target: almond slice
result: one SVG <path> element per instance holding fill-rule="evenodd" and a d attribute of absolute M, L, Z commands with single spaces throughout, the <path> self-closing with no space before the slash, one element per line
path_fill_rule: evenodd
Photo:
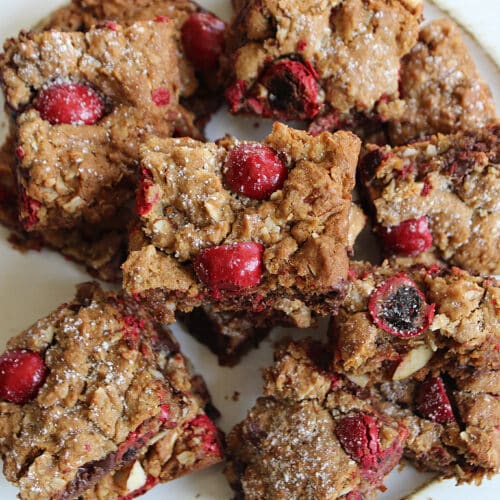
<path fill-rule="evenodd" d="M 400 363 L 397 367 L 393 375 L 393 380 L 402 380 L 408 377 L 426 365 L 433 355 L 433 350 L 426 344 L 422 344 L 409 352 Z"/>
<path fill-rule="evenodd" d="M 147 476 L 144 470 L 139 461 L 135 461 L 129 473 L 126 484 L 126 489 L 127 493 L 132 492 L 141 488 L 146 484 L 147 480 Z"/>

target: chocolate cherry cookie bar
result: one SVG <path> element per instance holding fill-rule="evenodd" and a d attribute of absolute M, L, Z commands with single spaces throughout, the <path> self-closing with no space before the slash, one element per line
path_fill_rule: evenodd
<path fill-rule="evenodd" d="M 418 0 L 341 0 L 317 0 L 276 2 L 272 0 L 249 0 L 237 3 L 237 12 L 227 32 L 225 57 L 223 64 L 228 83 L 226 95 L 232 113 L 246 113 L 283 120 L 320 120 L 313 128 L 316 132 L 327 129 L 332 130 L 343 126 L 341 122 L 351 120 L 358 113 L 382 115 L 387 106 L 398 107 L 398 73 L 401 59 L 417 42 L 418 25 L 422 11 L 422 3 Z"/>
<path fill-rule="evenodd" d="M 216 312 L 209 306 L 204 306 L 196 309 L 190 313 L 181 315 L 181 319 L 190 333 L 201 342 L 207 345 L 217 356 L 221 365 L 235 365 L 247 351 L 253 347 L 257 347 L 261 340 L 267 336 L 273 326 L 277 326 L 273 322 L 273 316 L 265 313 L 250 313 L 234 311 Z M 357 236 L 365 226 L 366 218 L 362 210 L 357 204 L 353 203 L 350 210 L 349 219 L 348 244 L 353 247 Z"/>
<path fill-rule="evenodd" d="M 115 26 L 92 29 L 86 33 L 60 32 L 22 33 L 19 38 L 7 41 L 1 67 L 1 73 L 7 105 L 16 118 L 15 136 L 17 143 L 17 171 L 20 188 L 20 215 L 26 230 L 70 228 L 85 223 L 94 225 L 113 216 L 133 195 L 140 141 L 148 132 L 163 137 L 174 133 L 183 116 L 177 103 L 179 82 L 172 23 L 166 19 L 159 22 L 138 23 L 126 28 Z"/>
<path fill-rule="evenodd" d="M 56 11 L 43 25 L 44 29 L 56 29 L 60 31 L 85 31 L 96 25 L 115 23 L 127 26 L 139 21 L 150 21 L 168 18 L 174 22 L 174 36 L 179 56 L 178 61 L 180 73 L 180 93 L 181 103 L 194 112 L 201 125 L 219 106 L 222 100 L 223 94 L 218 76 L 219 60 L 224 44 L 225 23 L 213 14 L 203 9 L 195 2 L 187 0 L 74 0 L 71 4 Z"/>
<path fill-rule="evenodd" d="M 465 130 L 477 130 L 494 120 L 496 115 L 494 102 L 489 87 L 481 78 L 457 26 L 452 20 L 444 18 L 430 22 L 420 31 L 418 44 L 401 60 L 399 95 L 404 102 L 404 113 L 393 120 L 388 116 L 389 140 L 390 144 L 404 144 L 414 139 L 438 133 L 450 134 Z"/>
<path fill-rule="evenodd" d="M 123 267 L 125 290 L 141 299 L 164 321 L 172 322 L 176 310 L 187 312 L 202 305 L 212 305 L 215 310 L 268 311 L 285 322 L 303 327 L 311 325 L 312 314 L 324 316 L 335 312 L 343 296 L 348 264 L 348 223 L 355 169 L 360 146 L 360 140 L 349 132 L 325 133 L 315 137 L 276 122 L 271 134 L 261 143 L 239 141 L 231 137 L 207 144 L 189 139 L 150 139 L 142 149 L 143 176 L 137 197 L 136 208 L 141 220 L 140 228 L 147 241 L 142 248 L 131 252 Z"/>
<path fill-rule="evenodd" d="M 397 420 L 376 410 L 369 401 L 356 396 L 352 390 L 355 386 L 336 374 L 327 370 L 326 346 L 309 339 L 299 343 L 293 343 L 275 353 L 275 365 L 265 371 L 265 397 L 259 398 L 244 420 L 234 428 L 228 436 L 226 475 L 238 498 L 255 499 L 299 498 L 346 499 L 368 499 L 376 497 L 385 477 L 399 463 L 408 431 Z"/>
<path fill-rule="evenodd" d="M 77 297 L 8 342 L 7 351 L 0 358 L 0 448 L 6 477 L 20 488 L 20 497 L 24 499 L 77 498 L 113 473 L 133 463 L 135 458 L 151 448 L 153 456 L 161 456 L 166 463 L 179 438 L 188 446 L 196 433 L 203 441 L 201 429 L 205 417 L 200 408 L 200 397 L 190 392 L 190 375 L 182 368 L 183 359 L 173 338 L 132 300 L 120 295 L 102 292 L 96 285 L 86 284 L 79 287 Z M 145 468 L 148 473 L 141 474 L 136 465 L 135 479 L 128 483 L 131 492 L 145 486 L 138 483 L 137 476 L 158 477 L 153 466 Z M 210 429 L 214 443 L 218 443 L 218 434 Z M 179 460 L 177 454 L 171 461 Z"/>
<path fill-rule="evenodd" d="M 427 251 L 433 251 L 436 257 L 477 274 L 500 274 L 500 262 L 497 251 L 500 247 L 500 168 L 500 125 L 496 124 L 476 131 L 451 135 L 439 135 L 402 147 L 371 147 L 360 163 L 359 176 L 364 199 L 372 212 L 375 226 L 389 255 L 415 256 Z"/>
<path fill-rule="evenodd" d="M 391 267 L 387 261 L 380 267 L 353 263 L 349 291 L 337 317 L 333 318 L 329 333 L 335 348 L 332 368 L 367 390 L 374 391 L 377 406 L 404 424 L 410 432 L 405 447 L 405 455 L 421 467 L 439 472 L 448 477 L 456 477 L 458 481 L 478 481 L 497 472 L 500 466 L 500 351 L 500 288 L 495 280 L 474 277 L 461 270 L 419 266 L 403 269 Z"/>

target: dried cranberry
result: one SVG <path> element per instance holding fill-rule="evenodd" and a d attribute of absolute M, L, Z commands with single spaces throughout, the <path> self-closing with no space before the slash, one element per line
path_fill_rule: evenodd
<path fill-rule="evenodd" d="M 26 349 L 16 350 L 5 352 L 0 358 L 0 398 L 10 402 L 20 404 L 28 402 L 36 396 L 46 377 L 47 371 L 43 358 L 37 353 Z"/>
<path fill-rule="evenodd" d="M 320 105 L 318 101 L 318 85 L 314 68 L 309 64 L 290 59 L 280 59 L 268 67 L 260 77 L 259 83 L 268 90 L 267 102 L 269 112 L 263 111 L 264 116 L 273 116 L 280 119 L 289 120 L 295 119 L 304 120 L 314 118 L 320 110 Z"/>
<path fill-rule="evenodd" d="M 385 247 L 389 252 L 409 256 L 415 256 L 430 248 L 432 245 L 433 238 L 428 225 L 427 217 L 423 216 L 417 219 L 410 219 L 403 222 L 396 226 L 382 227 L 380 233 Z"/>
<path fill-rule="evenodd" d="M 238 291 L 238 290 L 255 286 L 259 284 L 262 276 L 262 269 L 263 247 L 260 243 L 246 242 L 244 243 L 230 244 L 212 247 L 201 251 L 195 260 L 194 267 L 196 273 L 199 279 L 214 292 L 221 290 Z"/>
<path fill-rule="evenodd" d="M 433 321 L 435 304 L 427 304 L 425 296 L 413 281 L 405 274 L 401 273 L 385 281 L 376 289 L 371 294 L 368 305 L 370 313 L 375 324 L 383 330 L 398 337 L 412 337 L 420 334 L 428 328 Z"/>
<path fill-rule="evenodd" d="M 224 39 L 225 23 L 214 15 L 201 12 L 192 14 L 186 21 L 182 27 L 181 32 L 181 38 L 185 54 L 195 67 L 201 71 L 208 71 L 217 68 L 219 62 L 219 58 L 223 49 Z"/>
<path fill-rule="evenodd" d="M 355 461 L 360 464 L 363 469 L 374 469 L 377 464 L 377 457 L 379 450 L 379 430 L 375 418 L 362 412 L 354 415 L 348 416 L 339 421 L 335 430 L 336 435 L 347 454 Z"/>
<path fill-rule="evenodd" d="M 234 191 L 238 193 L 251 198 L 260 200 L 268 198 L 275 191 L 281 188 L 286 178 L 288 172 L 286 166 L 272 149 L 260 143 L 245 143 L 237 146 L 232 149 L 227 156 L 225 164 L 225 179 L 230 188 Z"/>
<path fill-rule="evenodd" d="M 439 377 L 429 377 L 423 382 L 419 386 L 417 397 L 417 410 L 422 417 L 437 423 L 447 423 L 455 420 L 452 408 L 442 379 Z"/>
<path fill-rule="evenodd" d="M 103 100 L 97 92 L 87 85 L 79 83 L 59 83 L 41 90 L 34 102 L 34 106 L 39 112 L 42 118 L 48 121 L 52 124 L 84 124 L 88 125 L 96 123 L 103 115 L 105 106 Z"/>

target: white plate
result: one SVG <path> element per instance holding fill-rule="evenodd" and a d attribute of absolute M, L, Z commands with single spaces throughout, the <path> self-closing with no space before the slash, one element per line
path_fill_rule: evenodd
<path fill-rule="evenodd" d="M 90 278 L 81 269 L 53 252 L 45 251 L 22 254 L 12 249 L 6 240 L 8 232 L 0 227 L 0 351 L 7 339 L 21 331 L 74 295 L 74 285 Z M 315 331 L 294 332 L 279 329 L 256 350 L 252 352 L 235 368 L 222 368 L 218 366 L 215 357 L 204 347 L 183 332 L 181 327 L 174 325 L 173 329 L 185 352 L 192 360 L 198 371 L 203 374 L 212 393 L 215 405 L 223 412 L 219 425 L 226 431 L 243 418 L 262 390 L 261 369 L 272 363 L 272 347 L 276 339 L 292 335 L 298 337 L 312 334 L 320 338 L 324 336 L 326 321 L 321 327 Z M 210 469 L 190 475 L 166 485 L 160 485 L 143 497 L 145 500 L 186 499 L 230 499 L 231 492 L 221 472 L 223 466 L 216 466 Z M 2 20 L 0 28 L 0 40 L 16 35 L 21 28 L 27 29 L 58 6 L 64 4 L 66 0 L 0 0 L 0 13 Z M 209 139 L 215 139 L 229 132 L 243 139 L 261 139 L 270 131 L 270 121 L 262 122 L 258 128 L 254 127 L 256 119 L 231 117 L 222 109 L 206 128 Z M 432 498 L 441 500 L 466 499 L 472 493 L 480 494 L 483 500 L 497 500 L 500 487 L 500 477 L 492 481 L 486 481 L 480 488 L 469 486 L 454 487 L 452 481 L 433 484 L 411 498 L 422 500 Z M 378 498 L 385 500 L 396 500 L 404 497 L 417 487 L 427 482 L 433 476 L 419 473 L 409 465 L 401 471 L 393 472 L 386 483 L 388 491 Z M 467 36 L 467 41 L 482 74 L 490 84 L 496 97 L 496 102 L 500 102 L 500 76 L 497 69 L 482 49 Z M 481 0 L 468 5 L 460 16 L 470 19 L 469 28 L 477 25 L 478 13 L 487 14 L 496 12 L 497 0 Z M 227 20 L 230 14 L 229 0 L 200 0 L 201 4 Z M 0 500 L 10 500 L 15 498 L 17 491 L 0 476 Z M 426 5 L 426 18 L 431 19 L 441 14 L 434 6 Z M 500 43 L 499 32 L 490 31 L 488 39 Z M 5 117 L 0 130 L 1 137 L 5 134 Z M 239 401 L 231 398 L 236 391 L 240 394 Z M 491 23 L 489 29 L 495 29 L 495 23 Z"/>

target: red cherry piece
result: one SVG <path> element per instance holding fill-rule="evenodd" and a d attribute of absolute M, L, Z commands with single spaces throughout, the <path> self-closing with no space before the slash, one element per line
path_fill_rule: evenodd
<path fill-rule="evenodd" d="M 227 88 L 225 94 L 226 99 L 230 107 L 230 113 L 236 113 L 241 110 L 244 106 L 245 93 L 247 89 L 247 85 L 245 81 L 241 80 L 237 80 L 234 84 Z"/>
<path fill-rule="evenodd" d="M 354 415 L 348 416 L 339 421 L 335 430 L 336 435 L 347 454 L 364 469 L 374 469 L 377 464 L 377 457 L 379 450 L 379 431 L 375 417 L 363 413 L 359 413 Z"/>
<path fill-rule="evenodd" d="M 167 404 L 162 404 L 160 407 L 160 420 L 165 422 L 170 420 L 171 416 L 170 406 Z"/>
<path fill-rule="evenodd" d="M 221 450 L 218 437 L 218 432 L 217 428 L 211 420 L 204 413 L 186 423 L 185 427 L 186 433 L 201 440 L 203 449 L 207 454 L 221 455 Z"/>
<path fill-rule="evenodd" d="M 311 119 L 318 114 L 320 107 L 318 100 L 318 92 L 317 75 L 311 64 L 289 59 L 281 59 L 274 63 L 265 70 L 259 81 L 268 91 L 267 99 L 269 110 L 264 116 L 272 116 L 286 120 L 297 119 L 302 120 Z"/>
<path fill-rule="evenodd" d="M 181 38 L 184 51 L 187 57 L 199 71 L 209 71 L 217 68 L 219 63 L 219 58 L 223 49 L 224 39 L 225 23 L 214 15 L 207 13 L 200 12 L 198 13 L 193 13 L 186 21 L 182 27 L 181 32 Z"/>
<path fill-rule="evenodd" d="M 159 200 L 159 194 L 150 192 L 154 184 L 151 173 L 147 169 L 143 168 L 141 172 L 142 176 L 138 186 L 136 194 L 135 209 L 137 214 L 141 216 L 145 216 L 150 212 L 153 207 L 154 203 Z"/>
<path fill-rule="evenodd" d="M 432 246 L 433 237 L 429 229 L 427 217 L 423 216 L 417 219 L 410 219 L 403 222 L 396 226 L 384 227 L 380 232 L 384 245 L 389 252 L 409 256 L 414 256 L 419 254 L 428 249 Z"/>
<path fill-rule="evenodd" d="M 255 199 L 261 200 L 266 199 L 275 191 L 281 188 L 288 174 L 288 170 L 283 162 L 271 148 L 259 143 L 245 143 L 237 146 L 232 149 L 227 156 L 225 164 L 225 179 L 230 188 L 234 191 L 245 196 Z"/>
<path fill-rule="evenodd" d="M 23 349 L 9 351 L 3 354 L 0 358 L 0 399 L 13 403 L 22 404 L 31 400 L 37 395 L 38 391 L 43 384 L 47 374 L 47 369 L 43 359 L 38 353 Z"/>
<path fill-rule="evenodd" d="M 455 420 L 454 414 L 443 382 L 441 377 L 428 377 L 425 381 L 420 384 L 417 396 L 417 407 L 419 414 L 424 418 L 439 423 L 447 423 Z"/>
<path fill-rule="evenodd" d="M 84 124 L 88 125 L 96 123 L 104 114 L 104 101 L 96 91 L 87 85 L 78 83 L 62 83 L 60 84 L 55 84 L 40 91 L 34 103 L 34 107 L 38 110 L 42 118 L 48 121 L 52 124 Z"/>
<path fill-rule="evenodd" d="M 25 157 L 25 153 L 24 149 L 20 146 L 19 145 L 16 149 L 15 153 L 17 158 L 20 160 L 21 160 Z"/>
<path fill-rule="evenodd" d="M 20 200 L 20 209 L 22 222 L 24 229 L 29 230 L 38 223 L 39 219 L 37 213 L 41 206 L 40 202 L 31 198 L 22 189 Z"/>
<path fill-rule="evenodd" d="M 196 258 L 194 265 L 194 269 L 198 277 L 211 291 L 216 292 L 221 290 L 236 291 L 255 286 L 259 284 L 262 276 L 262 263 L 264 247 L 260 243 L 246 242 L 211 247 L 201 251 Z"/>
<path fill-rule="evenodd" d="M 385 281 L 373 291 L 369 299 L 368 307 L 374 323 L 384 331 L 398 337 L 409 338 L 420 334 L 428 328 L 434 317 L 435 304 L 429 305 L 426 301 L 426 297 L 413 281 L 403 273 L 401 273 Z"/>
<path fill-rule="evenodd" d="M 151 97 L 156 106 L 167 106 L 170 102 L 171 95 L 169 90 L 166 88 L 161 87 L 156 89 L 151 92 Z"/>

